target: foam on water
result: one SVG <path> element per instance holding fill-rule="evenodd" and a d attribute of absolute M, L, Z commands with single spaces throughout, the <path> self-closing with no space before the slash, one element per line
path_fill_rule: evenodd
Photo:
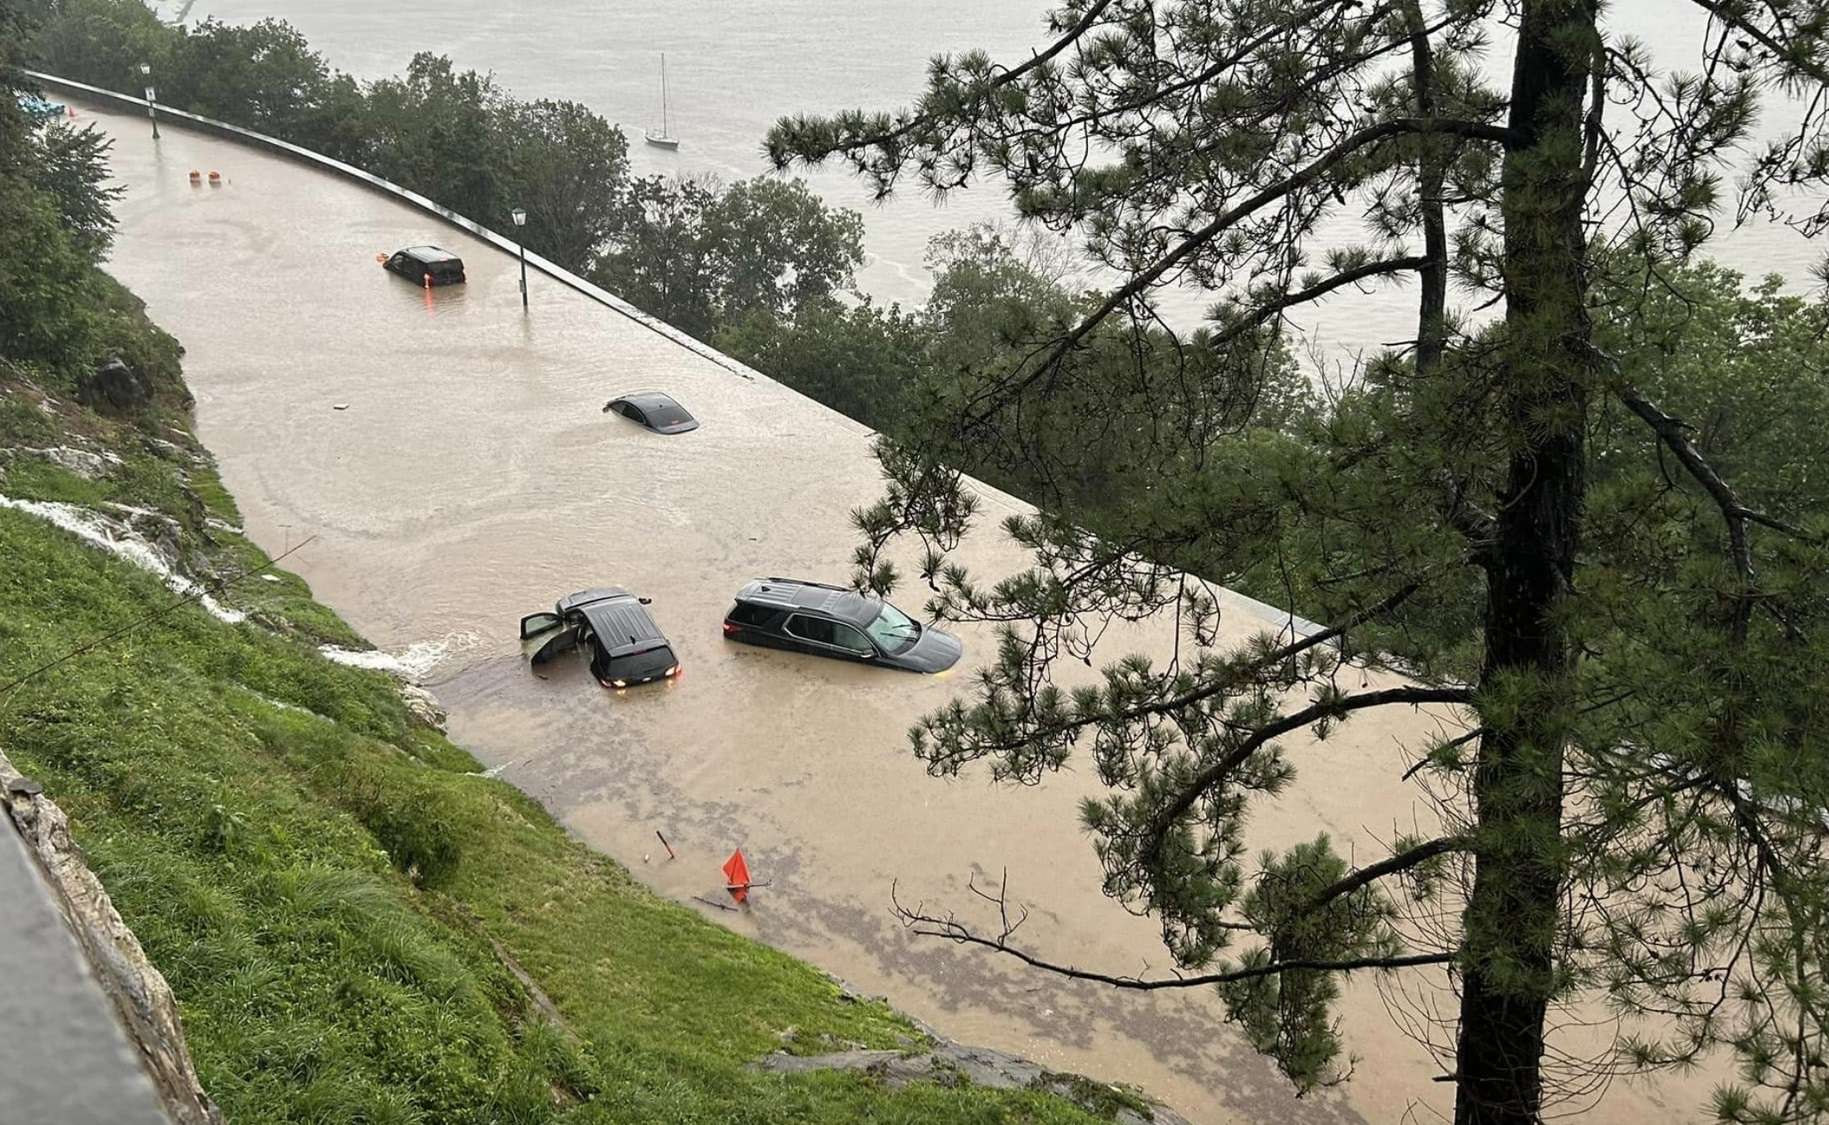
<path fill-rule="evenodd" d="M 477 646 L 481 640 L 473 631 L 450 632 L 438 640 L 413 643 L 397 653 L 375 650 L 354 650 L 332 645 L 323 645 L 318 649 L 325 658 L 343 665 L 386 672 L 409 682 L 419 683 L 445 660 Z"/>

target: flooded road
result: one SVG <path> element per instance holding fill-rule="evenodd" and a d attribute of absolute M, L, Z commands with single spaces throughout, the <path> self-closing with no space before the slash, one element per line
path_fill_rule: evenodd
<path fill-rule="evenodd" d="M 992 649 L 987 632 L 965 628 L 966 661 L 946 677 L 923 677 L 728 644 L 719 625 L 737 587 L 757 574 L 844 581 L 854 540 L 846 513 L 880 488 L 865 429 L 765 379 L 747 380 L 538 275 L 523 317 L 514 260 L 403 205 L 312 169 L 168 126 L 155 147 L 142 119 L 88 110 L 82 115 L 119 137 L 112 161 L 126 189 L 113 268 L 185 345 L 200 427 L 256 541 L 273 553 L 316 535 L 287 565 L 377 645 L 439 654 L 428 681 L 450 712 L 452 737 L 658 891 L 683 900 L 720 895 L 720 862 L 740 845 L 763 889 L 745 915 L 703 908 L 714 920 L 806 958 L 959 1039 L 1025 1054 L 1049 1066 L 1138 1084 L 1200 1122 L 1436 1120 L 1449 1095 L 1436 1062 L 1392 1024 L 1376 981 L 1351 983 L 1342 1028 L 1358 1062 L 1352 1082 L 1301 1101 L 1223 1019 L 1217 999 L 1202 990 L 1131 994 L 1022 971 L 1015 963 L 905 934 L 890 913 L 891 893 L 994 927 L 967 891 L 967 879 L 1000 881 L 1031 911 L 1020 937 L 1036 954 L 1108 972 L 1162 975 L 1169 965 L 1155 926 L 1099 896 L 1100 871 L 1075 810 L 1097 786 L 1085 763 L 1037 788 L 993 789 L 980 772 L 948 783 L 927 778 L 905 744 L 909 723 L 959 690 Z M 1444 718 L 1388 709 L 1354 718 L 1324 744 L 1289 746 L 1304 780 L 1253 820 L 1253 846 L 1285 845 L 1326 831 L 1363 857 L 1428 820 L 1400 779 L 1412 744 Z M 576 661 L 534 676 L 518 657 L 516 621 L 576 589 L 610 583 L 644 594 L 683 662 L 684 677 L 669 686 L 605 693 Z M 661 438 L 599 411 L 611 396 L 648 387 L 669 391 L 704 422 L 695 433 Z M 469 285 L 428 293 L 379 269 L 374 255 L 428 241 L 464 256 Z M 1603 1119 L 1683 1118 L 1702 1102 L 1698 1086 L 1663 1085 L 1669 1106 L 1639 1087 L 1614 1089 Z M 1023 559 L 994 527 L 1020 504 L 987 492 L 983 531 L 964 552 L 987 573 L 1006 573 Z M 1228 605 L 1229 636 L 1240 639 L 1269 625 L 1253 608 Z M 1410 998 L 1448 1004 L 1440 977 L 1401 977 Z M 1175 639 L 1169 627 L 1138 629 L 1128 647 L 1164 654 Z M 190 185 L 191 169 L 222 172 L 221 188 Z M 679 854 L 666 862 L 657 829 Z"/>

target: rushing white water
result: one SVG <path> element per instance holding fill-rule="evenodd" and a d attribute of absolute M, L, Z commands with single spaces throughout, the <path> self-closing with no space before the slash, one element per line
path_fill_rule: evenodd
<path fill-rule="evenodd" d="M 348 666 L 387 672 L 412 683 L 420 683 L 444 661 L 460 653 L 476 648 L 482 642 L 475 632 L 461 631 L 447 634 L 439 640 L 416 642 L 394 653 L 377 650 L 354 650 L 332 645 L 321 645 L 319 651 L 326 659 Z"/>
<path fill-rule="evenodd" d="M 226 623 L 238 623 L 247 619 L 244 613 L 221 605 L 195 582 L 181 573 L 175 563 L 125 523 L 90 509 L 65 503 L 16 499 L 0 495 L 0 507 L 23 512 L 45 520 L 85 541 L 157 576 L 175 593 L 195 599 L 202 609 Z"/>

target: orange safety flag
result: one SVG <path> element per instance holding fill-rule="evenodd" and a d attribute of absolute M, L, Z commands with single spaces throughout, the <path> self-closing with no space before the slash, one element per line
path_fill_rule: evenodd
<path fill-rule="evenodd" d="M 739 847 L 725 863 L 722 869 L 727 879 L 727 889 L 736 903 L 742 904 L 746 903 L 748 890 L 751 884 L 751 878 L 744 855 Z"/>

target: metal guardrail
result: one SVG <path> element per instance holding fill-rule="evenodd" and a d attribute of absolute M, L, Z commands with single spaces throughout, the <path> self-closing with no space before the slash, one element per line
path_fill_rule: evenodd
<path fill-rule="evenodd" d="M 422 195 L 345 162 L 259 132 L 161 104 L 157 107 L 161 122 L 177 123 L 294 159 L 334 173 L 409 204 L 518 258 L 522 245 Z M 538 254 L 526 252 L 528 265 L 571 289 L 607 307 L 709 361 L 747 380 L 767 377 Z M 138 111 L 150 109 L 147 100 L 38 71 L 27 70 L 22 73 L 46 87 L 62 93 Z"/>

